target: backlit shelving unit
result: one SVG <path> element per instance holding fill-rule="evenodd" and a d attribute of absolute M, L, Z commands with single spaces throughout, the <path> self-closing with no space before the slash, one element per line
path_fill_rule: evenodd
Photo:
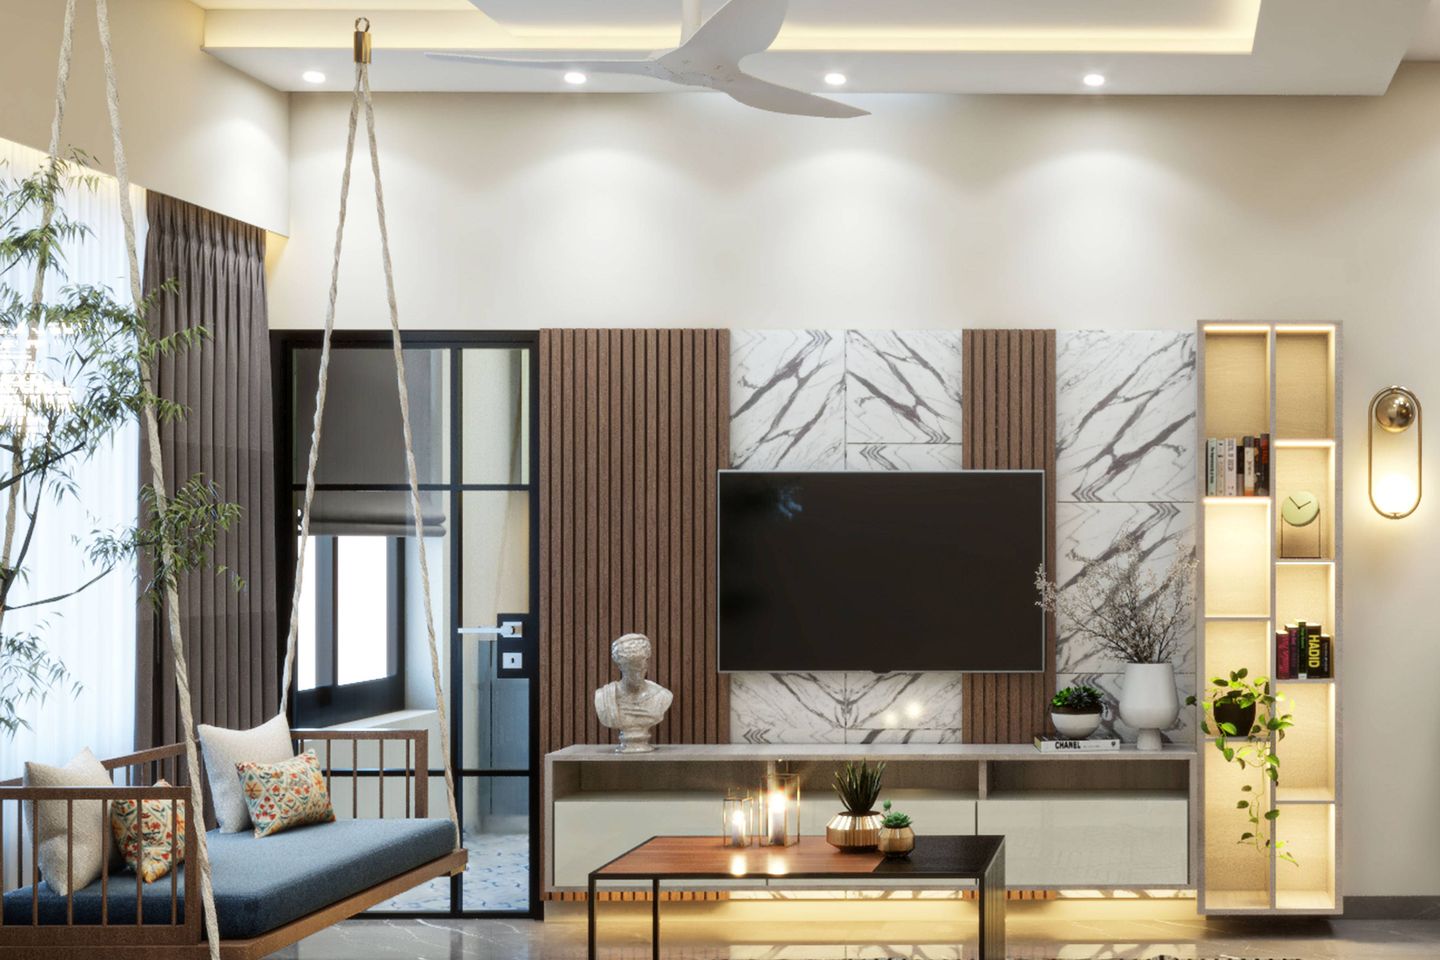
<path fill-rule="evenodd" d="M 1300 863 L 1296 866 L 1236 842 L 1250 824 L 1236 806 L 1242 782 L 1260 782 L 1224 760 L 1209 737 L 1200 732 L 1198 903 L 1203 914 L 1339 914 L 1343 907 L 1341 890 L 1340 689 L 1347 644 L 1340 628 L 1341 534 L 1340 330 L 1337 324 L 1202 322 L 1198 328 L 1200 387 L 1197 457 L 1200 516 L 1196 540 L 1200 567 L 1197 589 L 1199 694 L 1205 695 L 1209 679 L 1246 666 L 1252 675 L 1276 676 L 1275 628 L 1301 620 L 1322 625 L 1332 638 L 1332 679 L 1273 681 L 1296 725 L 1279 744 L 1280 779 L 1264 796 L 1269 809 L 1280 809 L 1274 832 Z M 1266 497 L 1206 497 L 1205 438 L 1271 435 L 1271 489 Z M 1301 560 L 1280 558 L 1280 504 L 1291 491 L 1313 492 L 1321 503 L 1320 558 Z"/>

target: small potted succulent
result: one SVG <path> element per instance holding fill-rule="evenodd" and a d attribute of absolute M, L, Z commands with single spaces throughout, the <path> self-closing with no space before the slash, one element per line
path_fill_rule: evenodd
<path fill-rule="evenodd" d="M 1084 739 L 1094 733 L 1101 723 L 1104 708 L 1103 693 L 1094 686 L 1082 685 L 1063 688 L 1050 701 L 1050 715 L 1053 726 L 1061 736 L 1076 739 Z"/>
<path fill-rule="evenodd" d="M 833 786 L 845 810 L 830 820 L 826 828 L 826 841 L 844 852 L 872 851 L 877 848 L 882 827 L 882 816 L 875 810 L 885 766 L 883 761 L 871 768 L 865 760 L 858 764 L 851 762 L 835 772 Z"/>
<path fill-rule="evenodd" d="M 911 819 L 907 814 L 891 811 L 891 802 L 887 800 L 882 804 L 882 827 L 879 835 L 878 848 L 887 858 L 896 859 L 907 857 L 914 850 L 915 838 Z"/>

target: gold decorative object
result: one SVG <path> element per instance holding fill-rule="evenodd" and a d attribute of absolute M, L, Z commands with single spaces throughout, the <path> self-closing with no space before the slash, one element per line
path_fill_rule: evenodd
<path fill-rule="evenodd" d="M 1371 400 L 1368 433 L 1368 493 L 1373 508 L 1383 516 L 1392 519 L 1401 519 L 1410 515 L 1418 508 L 1422 494 L 1422 410 L 1419 400 L 1412 391 L 1404 387 L 1392 385 L 1377 392 Z M 1414 445 L 1413 462 L 1403 450 L 1401 440 L 1382 439 L 1377 448 L 1377 425 L 1384 435 L 1394 436 L 1409 433 L 1413 427 Z"/>
<path fill-rule="evenodd" d="M 837 813 L 828 823 L 826 829 L 827 842 L 843 851 L 850 852 L 874 851 L 879 845 L 883 818 L 878 812 L 871 812 L 860 814 L 845 812 Z"/>
<path fill-rule="evenodd" d="M 733 792 L 723 800 L 722 833 L 722 846 L 729 848 L 745 848 L 750 846 L 754 829 L 755 798 L 747 792 Z"/>
<path fill-rule="evenodd" d="M 913 851 L 915 844 L 915 836 L 912 826 L 903 827 L 882 827 L 878 839 L 878 850 L 888 858 L 897 859 L 907 856 Z"/>
<path fill-rule="evenodd" d="M 758 833 L 760 844 L 767 846 L 786 846 L 798 843 L 800 835 L 800 784 L 798 774 L 771 770 L 764 777 L 760 796 Z"/>

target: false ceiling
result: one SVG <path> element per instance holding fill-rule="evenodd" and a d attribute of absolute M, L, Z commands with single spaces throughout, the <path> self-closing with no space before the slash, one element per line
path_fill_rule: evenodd
<path fill-rule="evenodd" d="M 1085 74 L 1104 74 L 1106 94 L 1169 94 L 1382 95 L 1407 50 L 1424 59 L 1440 50 L 1440 23 L 1427 0 L 872 0 L 791 0 L 785 25 L 770 51 L 748 58 L 744 69 L 772 82 L 824 93 L 913 92 L 1066 94 L 1093 92 L 1081 83 Z M 682 0 L 194 0 L 206 9 L 205 50 L 279 90 L 349 90 L 351 21 L 359 13 L 371 18 L 375 49 L 371 83 L 378 90 L 574 92 L 557 72 L 430 61 L 425 50 L 483 52 L 504 57 L 643 56 L 680 43 Z M 583 87 L 586 92 L 673 92 L 677 88 L 646 78 L 596 75 Z M 848 78 L 842 89 L 827 88 L 823 78 L 834 71 Z M 697 0 L 704 16 L 715 12 L 722 0 Z M 326 74 L 322 84 L 301 79 L 308 70 Z"/>

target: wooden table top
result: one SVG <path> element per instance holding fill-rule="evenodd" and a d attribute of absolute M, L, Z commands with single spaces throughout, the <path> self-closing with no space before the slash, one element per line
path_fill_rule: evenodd
<path fill-rule="evenodd" d="M 878 852 L 848 853 L 839 851 L 822 837 L 803 836 L 797 844 L 785 847 L 752 846 L 742 849 L 725 847 L 719 837 L 659 836 L 636 847 L 593 872 L 598 879 L 651 879 L 655 878 L 718 879 L 746 877 L 767 878 L 797 877 L 807 879 L 897 875 L 978 878 L 1003 849 L 1003 836 L 917 836 L 915 849 L 908 858 L 888 860 Z"/>

